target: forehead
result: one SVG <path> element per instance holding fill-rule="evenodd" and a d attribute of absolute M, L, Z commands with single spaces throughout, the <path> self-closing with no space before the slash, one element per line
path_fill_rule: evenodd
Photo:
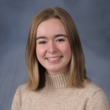
<path fill-rule="evenodd" d="M 43 35 L 41 36 L 47 35 L 48 36 L 58 34 L 65 34 L 66 36 L 66 31 L 64 26 L 61 20 L 56 18 L 51 18 L 49 19 L 44 21 L 40 23 L 37 29 L 36 33 L 36 37 L 39 36 L 40 36 Z"/>

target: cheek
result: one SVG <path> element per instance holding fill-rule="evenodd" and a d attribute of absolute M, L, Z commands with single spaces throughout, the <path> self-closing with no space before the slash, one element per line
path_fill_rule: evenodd
<path fill-rule="evenodd" d="M 69 58 L 71 58 L 71 49 L 69 44 L 65 45 L 64 44 L 61 48 L 63 54 L 67 56 Z"/>
<path fill-rule="evenodd" d="M 38 59 L 41 57 L 43 57 L 45 54 L 45 48 L 42 48 L 38 46 L 37 48 L 36 46 L 36 55 Z"/>

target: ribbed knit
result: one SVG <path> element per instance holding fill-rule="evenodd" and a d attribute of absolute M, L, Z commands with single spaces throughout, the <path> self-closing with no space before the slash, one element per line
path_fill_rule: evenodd
<path fill-rule="evenodd" d="M 58 89 L 59 88 L 63 88 L 67 86 L 69 76 L 68 73 L 64 73 L 66 74 L 62 74 L 55 76 L 50 76 L 46 74 L 45 77 L 46 75 L 46 85 L 44 86 L 51 88 L 51 89 L 54 88 Z"/>
<path fill-rule="evenodd" d="M 77 88 L 66 88 L 66 87 L 68 80 L 68 74 L 60 74 L 62 75 L 52 76 L 46 75 L 46 84 L 44 88 L 38 91 L 31 91 L 27 89 L 26 88 L 26 84 L 19 86 L 15 94 L 12 105 L 12 109 L 10 110 L 110 110 L 109 107 L 108 101 L 106 96 L 102 89 L 97 86 L 93 83 L 92 82 L 88 83 L 85 79 L 85 87 L 81 89 Z"/>

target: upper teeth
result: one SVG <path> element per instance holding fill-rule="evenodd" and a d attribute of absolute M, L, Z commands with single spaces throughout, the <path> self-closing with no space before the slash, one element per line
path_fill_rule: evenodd
<path fill-rule="evenodd" d="M 55 60 L 60 58 L 61 57 L 58 57 L 54 58 L 47 58 L 50 60 Z"/>

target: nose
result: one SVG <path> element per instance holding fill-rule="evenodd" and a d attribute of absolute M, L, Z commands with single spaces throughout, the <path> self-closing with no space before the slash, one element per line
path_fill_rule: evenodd
<path fill-rule="evenodd" d="M 50 42 L 48 46 L 48 52 L 51 53 L 55 53 L 57 50 L 56 46 L 54 42 Z"/>

